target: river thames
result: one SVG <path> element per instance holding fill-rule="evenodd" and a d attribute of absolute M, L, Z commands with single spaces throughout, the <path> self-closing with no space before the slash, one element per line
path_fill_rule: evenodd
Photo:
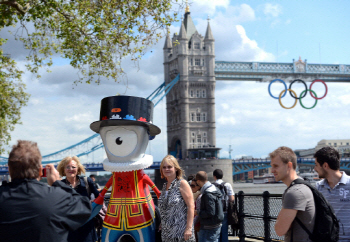
<path fill-rule="evenodd" d="M 248 193 L 257 193 L 261 194 L 265 191 L 267 191 L 271 194 L 283 194 L 284 190 L 288 187 L 283 183 L 273 183 L 263 184 L 243 183 L 233 183 L 233 189 L 235 193 L 239 193 L 237 192 L 242 191 L 247 194 Z M 310 183 L 315 186 L 315 182 Z"/>
<path fill-rule="evenodd" d="M 247 194 L 248 193 L 257 193 L 261 194 L 265 191 L 267 191 L 272 194 L 283 194 L 284 190 L 288 187 L 283 183 L 275 183 L 263 184 L 243 183 L 233 183 L 233 189 L 235 193 L 239 193 L 237 192 L 242 191 Z"/>

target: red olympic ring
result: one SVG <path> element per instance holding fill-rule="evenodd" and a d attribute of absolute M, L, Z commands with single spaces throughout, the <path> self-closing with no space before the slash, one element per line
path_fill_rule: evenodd
<path fill-rule="evenodd" d="M 310 89 L 309 91 L 311 96 L 315 99 L 319 100 L 324 98 L 327 94 L 328 90 L 326 83 L 324 81 L 317 79 L 318 80 L 314 80 L 311 84 L 309 89 Z M 314 96 L 311 90 L 312 90 L 312 85 L 316 82 L 322 82 L 324 84 L 325 88 L 325 94 L 321 97 L 319 98 Z"/>
<path fill-rule="evenodd" d="M 270 96 L 276 99 L 279 99 L 279 102 L 282 107 L 286 109 L 290 109 L 294 108 L 296 104 L 298 99 L 299 99 L 300 103 L 302 107 L 307 109 L 311 109 L 315 107 L 317 103 L 317 100 L 323 99 L 327 94 L 328 92 L 328 88 L 325 82 L 319 79 L 314 80 L 310 85 L 310 86 L 308 90 L 305 82 L 299 79 L 294 80 L 290 85 L 288 90 L 284 81 L 280 79 L 276 79 L 274 80 L 270 82 L 268 90 L 270 94 Z M 280 97 L 275 97 L 272 95 L 270 90 L 271 84 L 277 80 L 282 82 L 285 86 L 285 90 L 282 90 L 282 91 L 279 96 Z M 318 98 L 316 94 L 312 89 L 312 85 L 316 82 L 321 82 L 324 84 L 325 88 L 325 93 L 322 97 Z M 301 99 L 305 97 L 307 92 L 308 91 L 309 91 L 311 96 L 316 100 L 315 104 L 310 108 L 308 108 L 304 107 L 301 101 Z M 282 99 L 285 95 L 287 91 L 289 91 L 292 97 L 295 98 L 296 102 L 290 107 L 289 108 L 284 106 L 281 101 L 281 97 Z M 301 94 L 299 98 L 298 98 L 296 94 L 291 88 L 292 84 L 297 81 L 301 82 L 305 85 L 305 89 Z M 293 95 L 294 93 L 294 97 Z"/>

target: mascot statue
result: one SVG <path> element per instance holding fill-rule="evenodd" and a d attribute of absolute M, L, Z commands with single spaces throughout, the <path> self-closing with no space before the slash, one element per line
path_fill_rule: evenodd
<path fill-rule="evenodd" d="M 107 242 L 132 241 L 123 239 L 132 237 L 135 242 L 155 242 L 155 207 L 148 186 L 150 186 L 159 198 L 160 192 L 150 178 L 144 173 L 143 169 L 147 168 L 153 164 L 153 156 L 145 154 L 148 142 L 161 132 L 159 128 L 152 124 L 153 106 L 152 102 L 144 98 L 128 96 L 112 96 L 101 99 L 100 120 L 92 123 L 89 127 L 101 136 L 107 156 L 103 163 L 104 169 L 113 173 L 106 185 L 97 198 L 93 201 L 93 209 L 91 217 L 95 216 L 103 205 L 104 196 L 108 189 L 112 186 L 111 194 L 106 215 L 103 223 L 102 236 L 102 241 Z"/>

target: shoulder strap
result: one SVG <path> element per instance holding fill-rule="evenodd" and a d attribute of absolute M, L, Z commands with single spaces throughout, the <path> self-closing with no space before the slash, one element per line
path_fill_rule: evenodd
<path fill-rule="evenodd" d="M 226 182 L 222 182 L 223 188 L 224 186 L 225 196 L 227 196 L 227 187 L 225 186 Z"/>
<path fill-rule="evenodd" d="M 87 178 L 88 177 L 84 177 L 85 186 L 88 193 L 89 197 L 91 197 L 91 193 Z"/>
<path fill-rule="evenodd" d="M 307 186 L 311 191 L 313 193 L 312 189 L 309 184 L 309 183 L 302 179 L 298 178 L 293 181 L 292 181 L 290 185 L 287 189 L 287 190 L 291 187 L 296 184 L 303 184 Z M 312 234 L 300 220 L 296 216 L 295 219 L 297 222 L 302 228 L 309 236 L 309 238 Z"/>

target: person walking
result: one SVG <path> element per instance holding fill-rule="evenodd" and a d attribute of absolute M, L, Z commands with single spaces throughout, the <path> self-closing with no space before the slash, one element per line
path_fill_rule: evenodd
<path fill-rule="evenodd" d="M 203 171 L 199 171 L 196 175 L 196 182 L 201 188 L 200 192 L 202 194 L 200 206 L 200 211 L 195 210 L 195 215 L 199 215 L 200 221 L 199 242 L 218 242 L 220 234 L 222 223 L 224 217 L 221 199 L 221 192 L 212 184 L 208 180 L 207 173 Z"/>
<path fill-rule="evenodd" d="M 313 193 L 305 184 L 295 184 L 289 188 L 293 181 L 297 179 L 302 179 L 296 174 L 297 159 L 295 154 L 292 149 L 282 146 L 269 154 L 271 159 L 271 170 L 274 175 L 276 181 L 281 181 L 288 186 L 282 196 L 282 208 L 278 215 L 275 225 L 275 231 L 278 236 L 285 236 L 285 242 L 307 242 L 311 241 L 307 233 L 298 223 L 294 218 L 298 218 L 305 226 L 309 231 L 313 231 L 315 220 L 315 207 Z"/>
<path fill-rule="evenodd" d="M 164 185 L 160 196 L 158 202 L 161 218 L 161 231 L 162 241 L 171 242 L 181 242 L 185 241 L 194 242 L 195 240 L 193 225 L 194 209 L 194 204 L 193 195 L 190 186 L 187 181 L 183 179 L 183 172 L 176 159 L 176 158 L 171 155 L 167 155 L 162 161 L 160 167 L 161 177 L 166 179 L 168 181 Z"/>
<path fill-rule="evenodd" d="M 36 142 L 19 140 L 17 144 L 13 146 L 12 150 L 9 155 L 8 162 L 9 171 L 12 182 L 4 184 L 0 187 L 0 235 L 1 241 L 12 242 L 58 242 L 67 241 L 67 238 L 69 230 L 75 230 L 84 224 L 90 216 L 91 210 L 90 200 L 86 197 L 81 196 L 74 190 L 61 181 L 59 174 L 54 165 L 50 164 L 45 167 L 48 185 L 39 181 L 43 174 L 41 162 L 42 157 Z"/>
<path fill-rule="evenodd" d="M 340 171 L 340 156 L 338 151 L 332 147 L 323 147 L 314 154 L 315 161 L 315 165 L 314 169 L 318 174 L 320 178 L 325 178 L 320 181 L 316 183 L 316 187 L 323 195 L 326 199 L 332 206 L 334 210 L 336 216 L 339 221 L 340 226 L 339 239 L 340 242 L 350 241 L 350 177 L 344 171 Z"/>
<path fill-rule="evenodd" d="M 223 176 L 223 172 L 221 169 L 217 169 L 213 171 L 214 184 L 218 187 L 223 186 L 224 197 L 221 199 L 225 200 L 225 205 L 223 209 L 224 215 L 224 219 L 222 223 L 221 231 L 219 241 L 222 242 L 228 242 L 228 219 L 227 215 L 229 204 L 230 202 L 234 202 L 234 192 L 230 183 L 225 182 L 222 180 Z"/>

